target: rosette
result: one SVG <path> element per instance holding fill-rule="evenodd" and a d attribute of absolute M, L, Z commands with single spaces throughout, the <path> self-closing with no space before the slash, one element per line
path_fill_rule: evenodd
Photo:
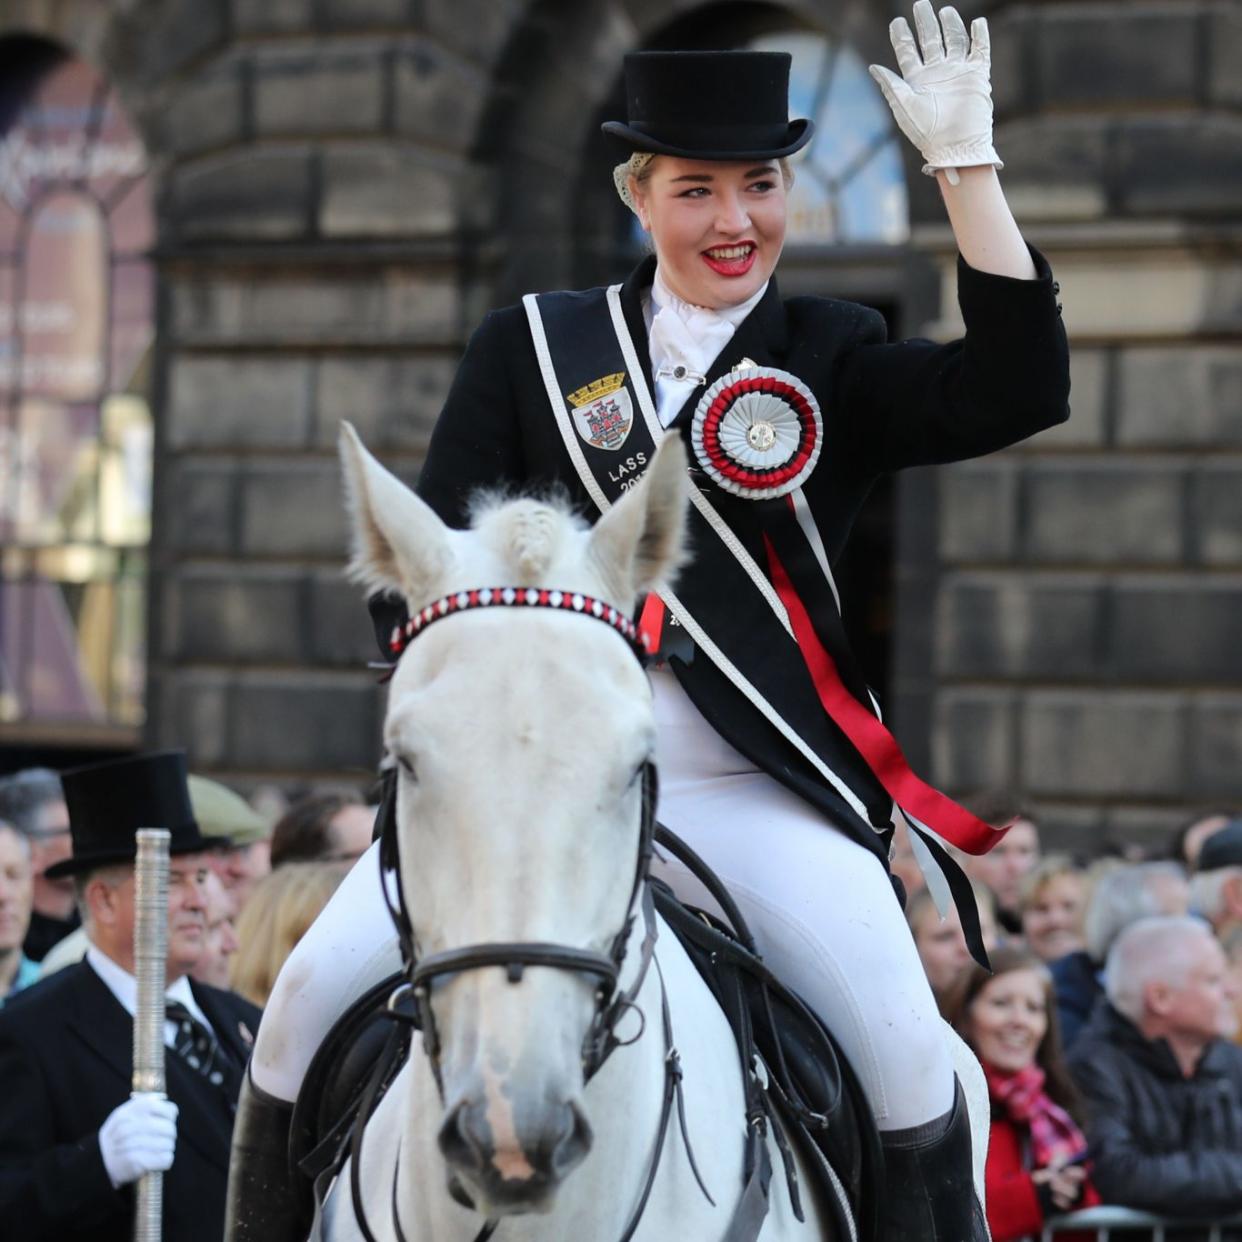
<path fill-rule="evenodd" d="M 794 374 L 768 367 L 750 367 L 728 373 L 711 386 L 698 402 L 691 427 L 691 442 L 700 467 L 724 490 L 747 499 L 768 499 L 786 495 L 803 484 L 817 463 L 822 444 L 823 426 L 819 405 L 811 391 Z"/>

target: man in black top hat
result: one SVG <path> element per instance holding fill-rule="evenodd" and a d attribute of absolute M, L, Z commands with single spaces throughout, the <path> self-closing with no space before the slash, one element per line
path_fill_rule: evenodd
<path fill-rule="evenodd" d="M 242 1073 L 260 1014 L 254 1006 L 231 993 L 191 982 L 186 975 L 204 946 L 207 852 L 224 843 L 202 835 L 190 807 L 183 752 L 164 752 L 82 768 L 63 774 L 74 854 L 51 870 L 73 878 L 91 945 L 85 960 L 24 992 L 0 1016 L 0 1220 L 22 1222 L 21 1237 L 29 1242 L 128 1242 L 133 1230 L 133 1184 L 147 1171 L 165 1170 L 164 1236 L 177 1242 L 220 1242 L 230 1137 Z M 168 827 L 170 850 L 166 1045 L 167 1098 L 131 1097 L 132 1033 L 137 987 L 134 977 L 134 866 L 138 827 Z"/>

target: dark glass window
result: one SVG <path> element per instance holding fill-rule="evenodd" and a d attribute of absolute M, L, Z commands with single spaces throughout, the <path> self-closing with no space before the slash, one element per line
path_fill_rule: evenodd
<path fill-rule="evenodd" d="M 148 357 L 153 333 L 153 272 L 149 255 L 154 235 L 145 150 L 109 85 L 88 65 L 46 44 L 10 39 L 0 43 L 0 433 L 0 723 L 23 732 L 87 727 L 107 733 L 132 730 L 143 721 L 147 547 L 149 537 L 152 423 L 147 396 Z"/>

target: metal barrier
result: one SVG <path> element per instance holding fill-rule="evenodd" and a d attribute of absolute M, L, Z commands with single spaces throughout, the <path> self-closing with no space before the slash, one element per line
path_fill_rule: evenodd
<path fill-rule="evenodd" d="M 1197 1230 L 1195 1237 L 1203 1242 L 1224 1242 L 1225 1229 L 1242 1231 L 1242 1215 L 1215 1221 L 1177 1219 L 1153 1215 L 1145 1212 L 1114 1206 L 1099 1206 L 1056 1217 L 1047 1221 L 1041 1236 L 1041 1242 L 1054 1242 L 1057 1236 L 1068 1232 L 1095 1230 L 1098 1242 L 1108 1242 L 1115 1234 L 1123 1236 L 1139 1229 L 1150 1235 L 1152 1242 L 1166 1242 L 1170 1231 L 1185 1229 Z"/>

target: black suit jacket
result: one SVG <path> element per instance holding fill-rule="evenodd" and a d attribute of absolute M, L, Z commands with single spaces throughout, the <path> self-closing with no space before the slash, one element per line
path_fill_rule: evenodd
<path fill-rule="evenodd" d="M 0 1230 L 10 1242 L 131 1242 L 133 1188 L 112 1189 L 98 1144 L 98 1127 L 130 1095 L 133 1021 L 90 965 L 81 961 L 18 995 L 0 1013 Z M 171 1242 L 221 1242 L 232 1120 L 230 1101 L 170 1052 L 166 1061 L 167 1094 L 179 1107 L 175 1161 L 164 1177 L 164 1236 Z M 237 995 L 194 983 L 193 994 L 222 1042 L 244 1065 L 261 1011 Z"/>
<path fill-rule="evenodd" d="M 862 501 L 879 475 L 899 468 L 982 456 L 1068 418 L 1068 349 L 1051 272 L 1042 256 L 1033 251 L 1038 278 L 1027 281 L 980 273 L 959 261 L 959 297 L 967 335 L 946 345 L 918 339 L 890 345 L 879 312 L 854 303 L 812 296 L 781 300 L 775 279 L 706 375 L 706 388 L 743 359 L 793 372 L 815 392 L 825 422 L 822 457 L 803 489 L 829 556 L 835 562 Z M 892 802 L 863 760 L 822 708 L 796 647 L 759 599 L 722 601 L 712 587 L 723 545 L 690 513 L 694 558 L 678 580 L 677 593 L 707 631 L 735 628 L 733 637 L 765 652 L 767 696 L 780 715 L 865 803 L 871 823 L 862 823 L 825 779 L 706 657 L 673 667 L 696 707 L 736 749 L 812 803 L 860 842 L 883 857 L 885 841 L 874 830 L 888 824 Z M 417 491 L 451 525 L 465 525 L 471 492 L 500 484 L 563 487 L 594 518 L 594 507 L 579 480 L 552 415 L 523 307 L 511 307 L 490 313 L 469 343 L 430 445 Z M 761 504 L 729 496 L 704 478 L 699 485 L 760 565 L 764 564 Z M 642 299 L 654 276 L 654 258 L 638 267 L 621 290 L 622 308 L 649 386 L 652 379 Z M 673 425 L 686 434 L 700 391 L 696 390 Z M 376 631 L 386 637 L 392 625 L 379 623 Z"/>

